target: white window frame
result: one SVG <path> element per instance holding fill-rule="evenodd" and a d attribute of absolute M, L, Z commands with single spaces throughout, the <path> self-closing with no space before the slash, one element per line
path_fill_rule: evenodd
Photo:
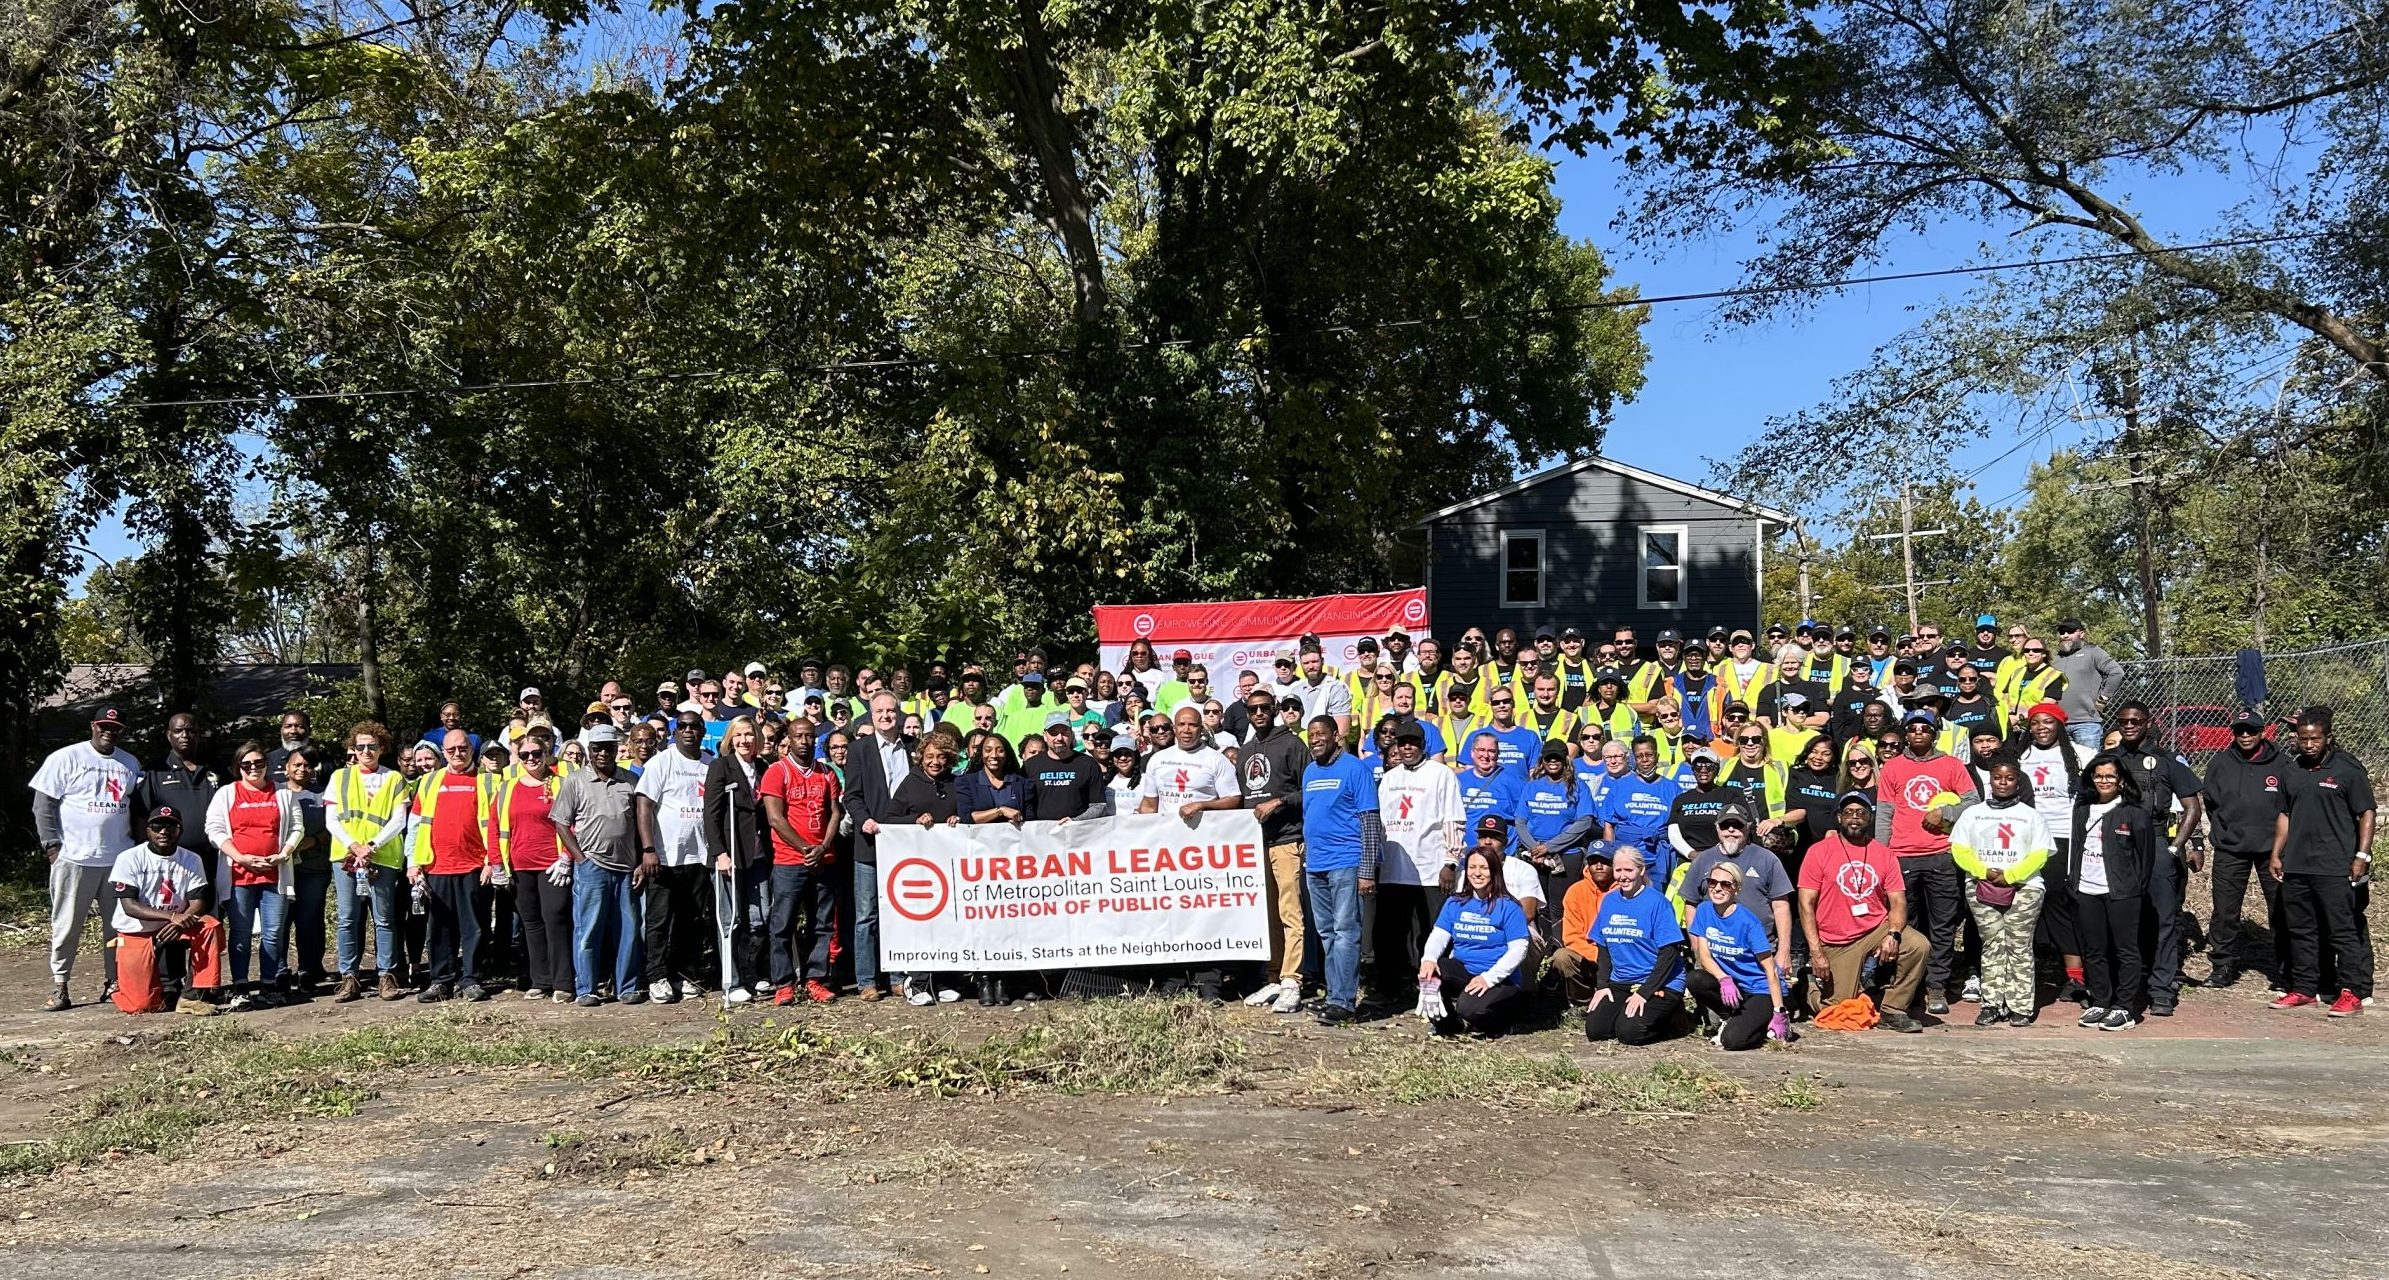
<path fill-rule="evenodd" d="M 1636 533 L 1634 562 L 1637 587 L 1638 607 L 1645 610 L 1680 611 L 1688 606 L 1689 592 L 1689 526 L 1684 524 L 1638 526 Z M 1678 575 L 1676 597 L 1673 602 L 1655 601 L 1650 598 L 1650 568 L 1644 561 L 1647 544 L 1652 535 L 1669 535 L 1675 539 L 1677 551 L 1675 567 Z"/>
<path fill-rule="evenodd" d="M 1506 609 L 1538 609 L 1544 607 L 1548 589 L 1546 530 L 1535 529 L 1504 529 L 1500 531 L 1497 567 L 1499 607 Z M 1511 571 L 1510 550 L 1513 543 L 1532 540 L 1536 550 L 1536 594 L 1531 600 L 1511 598 L 1508 578 Z"/>

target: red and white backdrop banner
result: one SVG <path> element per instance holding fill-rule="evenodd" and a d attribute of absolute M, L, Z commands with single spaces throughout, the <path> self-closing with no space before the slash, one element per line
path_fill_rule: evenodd
<path fill-rule="evenodd" d="M 1096 606 L 1093 610 L 1103 669 L 1125 671 L 1129 646 L 1137 639 L 1149 640 L 1157 651 L 1157 665 L 1167 671 L 1174 650 L 1185 649 L 1211 672 L 1215 690 L 1230 687 L 1236 672 L 1250 668 L 1266 676 L 1276 655 L 1293 655 L 1303 634 L 1318 634 L 1327 664 L 1349 670 L 1356 657 L 1355 643 L 1365 635 L 1381 639 L 1397 626 L 1416 639 L 1425 634 L 1429 623 L 1424 588 L 1389 592 L 1233 602 Z"/>

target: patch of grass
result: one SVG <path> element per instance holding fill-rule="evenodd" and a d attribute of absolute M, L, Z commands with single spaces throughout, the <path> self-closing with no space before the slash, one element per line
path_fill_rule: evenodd
<path fill-rule="evenodd" d="M 1032 1158 L 1023 1153 L 998 1153 L 940 1142 L 899 1155 L 888 1161 L 848 1173 L 848 1181 L 866 1186 L 890 1182 L 909 1182 L 934 1185 L 952 1181 L 967 1181 L 984 1188 L 1005 1185 L 1031 1166 Z"/>
<path fill-rule="evenodd" d="M 592 1137 L 571 1131 L 551 1131 L 541 1139 L 552 1151 L 551 1159 L 541 1167 L 539 1177 L 559 1180 L 616 1178 L 634 1175 L 643 1176 L 698 1160 L 699 1144 L 678 1127 L 653 1133 L 622 1132 L 605 1137 Z"/>
<path fill-rule="evenodd" d="M 605 1075 L 637 1064 L 657 1050 L 524 1031 L 509 1019 L 482 1012 L 445 1011 L 325 1037 L 286 1042 L 268 1041 L 242 1022 L 221 1019 L 182 1025 L 159 1039 L 131 1078 L 100 1090 L 79 1106 L 52 1140 L 0 1149 L 0 1176 L 30 1176 L 123 1154 L 173 1155 L 187 1148 L 211 1125 L 306 1117 L 346 1117 L 380 1094 L 382 1082 L 401 1071 L 460 1066 L 492 1068 L 546 1067 L 577 1076 Z"/>
<path fill-rule="evenodd" d="M 1453 1051 L 1451 1046 L 1427 1045 L 1388 1051 L 1371 1049 L 1360 1067 L 1326 1073 L 1323 1083 L 1332 1091 L 1364 1094 L 1413 1105 L 1450 1101 L 1494 1102 L 1529 1095 L 1547 1109 L 1564 1114 L 1692 1114 L 1747 1096 L 1743 1085 L 1703 1065 L 1666 1061 L 1624 1070 L 1588 1069 L 1564 1058 L 1499 1050 Z"/>
<path fill-rule="evenodd" d="M 22 877 L 12 874 L 0 878 L 0 948 L 29 948 L 37 943 L 46 946 L 49 939 L 49 915 L 47 878 L 29 872 Z"/>
<path fill-rule="evenodd" d="M 1786 1109 L 1805 1112 L 1820 1110 L 1825 1104 L 1825 1093 L 1814 1078 L 1806 1076 L 1795 1076 L 1780 1083 L 1774 1101 L 1776 1106 Z"/>
<path fill-rule="evenodd" d="M 828 1096 L 887 1090 L 916 1090 L 940 1096 L 987 1095 L 1027 1089 L 1048 1089 L 1064 1093 L 1169 1094 L 1238 1085 L 1247 1047 L 1217 1010 L 1191 1000 L 1105 1000 L 1050 1007 L 1036 1022 L 969 1042 L 937 1030 L 910 1033 L 854 1032 L 808 1025 L 778 1031 L 735 1029 L 703 1045 L 656 1051 L 646 1067 L 648 1073 L 686 1085 L 711 1088 L 756 1079 L 803 1086 Z"/>

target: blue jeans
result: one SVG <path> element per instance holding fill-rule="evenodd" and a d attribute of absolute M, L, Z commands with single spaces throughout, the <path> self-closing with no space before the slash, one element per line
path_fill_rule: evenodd
<path fill-rule="evenodd" d="M 2104 732 L 2102 724 L 2093 718 L 2079 721 L 2069 721 L 2065 729 L 2073 742 L 2094 754 L 2103 747 Z"/>
<path fill-rule="evenodd" d="M 369 914 L 373 925 L 377 971 L 402 976 L 406 967 L 401 958 L 397 927 L 411 903 L 411 892 L 402 868 L 369 865 L 363 870 L 353 872 L 337 867 L 332 875 L 336 901 L 336 961 L 340 975 L 361 977 L 366 923 Z"/>
<path fill-rule="evenodd" d="M 852 928 L 853 960 L 858 991 L 875 986 L 881 976 L 878 971 L 878 930 L 879 904 L 876 865 L 856 862 L 853 871 L 853 890 L 854 906 Z M 894 986 L 901 987 L 908 976 L 903 973 L 890 973 L 885 975 Z"/>
<path fill-rule="evenodd" d="M 572 871 L 575 997 L 593 996 L 597 985 L 602 957 L 610 957 L 611 986 L 618 998 L 640 989 L 642 961 L 639 892 L 631 888 L 629 872 L 607 869 L 584 858 L 575 862 Z"/>
<path fill-rule="evenodd" d="M 324 960 L 325 942 L 325 911 L 335 870 L 330 860 L 311 856 L 308 861 L 294 868 L 294 893 L 290 910 L 290 932 L 294 946 L 294 969 L 301 975 L 320 976 Z"/>
<path fill-rule="evenodd" d="M 229 920 L 231 981 L 236 987 L 247 981 L 253 941 L 255 945 L 260 981 L 270 983 L 277 981 L 282 971 L 282 955 L 286 939 L 288 901 L 272 883 L 234 887 Z"/>
<path fill-rule="evenodd" d="M 1307 895 L 1324 950 L 1325 978 L 1328 1004 L 1348 1009 L 1356 1007 L 1361 935 L 1361 918 L 1357 867 L 1338 870 L 1306 872 Z"/>

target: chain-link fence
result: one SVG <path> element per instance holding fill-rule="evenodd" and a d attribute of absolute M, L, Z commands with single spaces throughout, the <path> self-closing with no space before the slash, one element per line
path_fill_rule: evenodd
<path fill-rule="evenodd" d="M 2360 758 L 2376 779 L 2389 777 L 2389 638 L 2329 648 L 2262 655 L 2266 697 L 2256 710 L 2280 722 L 2309 707 L 2322 706 L 2332 709 L 2334 738 L 2340 746 Z M 2244 705 L 2238 685 L 2240 662 L 2236 655 L 2125 661 L 2125 679 L 2116 701 L 2137 700 L 2148 704 L 2162 739 L 2184 753 L 2201 772 L 2212 753 L 2229 745 L 2229 722 Z M 2286 727 L 2275 732 L 2286 743 Z"/>

